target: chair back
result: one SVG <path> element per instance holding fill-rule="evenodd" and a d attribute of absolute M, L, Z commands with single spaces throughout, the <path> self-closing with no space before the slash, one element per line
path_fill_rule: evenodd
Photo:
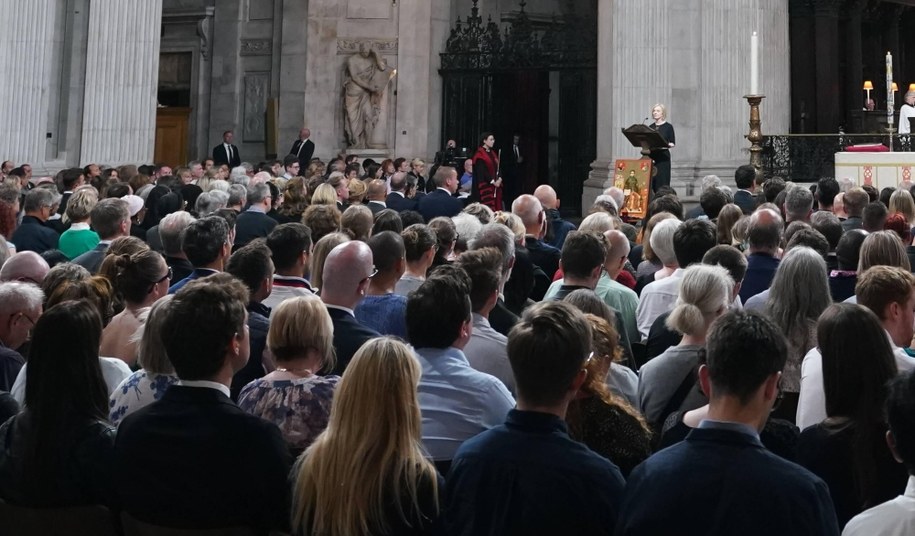
<path fill-rule="evenodd" d="M 155 525 L 136 519 L 126 512 L 122 512 L 121 518 L 124 536 L 257 536 L 261 533 L 250 528 L 244 527 L 229 527 L 223 528 L 201 529 L 174 528 Z"/>
<path fill-rule="evenodd" d="M 0 499 L 0 533 L 17 536 L 117 536 L 116 524 L 108 509 L 99 505 L 59 508 L 34 508 L 11 505 Z"/>

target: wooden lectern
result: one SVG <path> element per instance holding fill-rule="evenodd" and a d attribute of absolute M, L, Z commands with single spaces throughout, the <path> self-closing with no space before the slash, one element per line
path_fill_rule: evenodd
<path fill-rule="evenodd" d="M 632 126 L 622 129 L 622 132 L 627 139 L 635 147 L 641 147 L 642 158 L 648 159 L 652 150 L 663 149 L 669 148 L 669 144 L 660 133 L 643 124 L 633 124 Z"/>

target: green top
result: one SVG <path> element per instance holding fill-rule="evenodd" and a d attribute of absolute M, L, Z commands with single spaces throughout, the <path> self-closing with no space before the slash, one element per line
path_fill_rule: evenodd
<path fill-rule="evenodd" d="M 72 260 L 78 256 L 89 251 L 97 246 L 100 241 L 99 235 L 90 229 L 87 223 L 76 223 L 63 233 L 60 237 L 58 247 L 68 259 Z"/>

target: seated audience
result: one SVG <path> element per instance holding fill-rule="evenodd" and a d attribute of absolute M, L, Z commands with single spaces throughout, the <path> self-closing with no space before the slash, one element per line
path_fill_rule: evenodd
<path fill-rule="evenodd" d="M 810 223 L 812 228 L 821 234 L 827 241 L 829 248 L 828 253 L 826 257 L 827 269 L 831 271 L 837 269 L 836 249 L 840 240 L 844 233 L 841 222 L 833 213 L 822 211 L 813 213 Z"/>
<path fill-rule="evenodd" d="M 272 309 L 288 298 L 315 294 L 307 278 L 309 263 L 312 252 L 311 232 L 306 225 L 299 223 L 284 223 L 276 226 L 267 237 L 266 244 L 270 251 L 275 270 L 273 278 L 271 293 L 262 302 L 264 306 Z"/>
<path fill-rule="evenodd" d="M 50 308 L 36 321 L 29 359 L 29 367 L 24 410 L 0 427 L 0 499 L 19 506 L 50 508 L 99 504 L 110 505 L 114 503 L 112 480 L 114 473 L 111 462 L 115 431 L 107 422 L 107 390 L 99 364 L 98 348 L 103 324 L 92 302 L 68 300 Z"/>
<path fill-rule="evenodd" d="M 477 236 L 469 245 L 471 251 L 488 247 L 496 248 L 500 252 L 501 262 L 499 295 L 495 305 L 489 314 L 488 320 L 492 328 L 506 337 L 519 318 L 506 304 L 505 289 L 515 272 L 516 256 L 516 246 L 512 232 L 507 226 L 499 223 L 491 223 L 483 226 Z"/>
<path fill-rule="evenodd" d="M 439 497 L 443 486 L 442 480 L 420 446 L 421 417 L 416 393 L 421 370 L 408 346 L 392 338 L 379 338 L 368 342 L 356 353 L 337 389 L 327 428 L 298 460 L 292 471 L 292 528 L 295 534 L 351 535 L 356 534 L 429 534 L 434 532 L 440 509 Z"/>
<path fill-rule="evenodd" d="M 619 360 L 618 335 L 612 325 L 599 316 L 587 313 L 586 318 L 590 324 L 592 336 L 592 358 L 586 363 L 587 377 L 579 392 L 579 396 L 569 404 L 566 419 L 568 424 L 570 437 L 583 443 L 595 452 L 606 458 L 618 466 L 624 477 L 651 454 L 651 432 L 643 417 L 630 403 L 610 390 L 605 380 L 609 376 L 611 364 Z"/>
<path fill-rule="evenodd" d="M 115 426 L 126 416 L 162 398 L 167 388 L 178 381 L 174 369 L 165 352 L 162 328 L 168 304 L 173 295 L 166 295 L 149 307 L 137 313 L 140 326 L 130 339 L 136 345 L 137 363 L 141 368 L 122 381 L 112 392 L 109 398 L 109 419 Z"/>
<path fill-rule="evenodd" d="M 887 209 L 885 204 L 877 200 L 866 205 L 862 214 L 862 229 L 867 232 L 876 232 L 884 229 L 884 225 L 888 215 Z"/>
<path fill-rule="evenodd" d="M 819 318 L 817 337 L 820 350 L 827 419 L 802 431 L 798 444 L 798 462 L 822 478 L 828 485 L 840 526 L 844 526 L 852 517 L 866 509 L 892 498 L 905 490 L 906 469 L 896 463 L 885 443 L 886 424 L 883 413 L 886 383 L 897 374 L 891 347 L 876 316 L 871 311 L 853 304 L 833 304 Z M 866 367 L 861 365 L 862 355 L 868 355 Z"/>
<path fill-rule="evenodd" d="M 428 227 L 436 235 L 437 247 L 433 261 L 432 268 L 452 263 L 454 250 L 458 235 L 456 228 L 452 219 L 448 217 L 438 217 L 428 222 Z"/>
<path fill-rule="evenodd" d="M 471 303 L 469 297 L 471 284 L 466 273 L 459 267 L 450 266 L 439 268 L 416 290 L 408 296 L 406 315 L 408 339 L 414 348 L 423 370 L 418 390 L 423 419 L 422 439 L 429 456 L 441 470 L 446 469 L 459 446 L 469 438 L 502 422 L 506 414 L 514 405 L 514 399 L 502 382 L 493 376 L 473 369 L 462 351 L 470 338 L 472 330 Z"/>
<path fill-rule="evenodd" d="M 334 205 L 312 204 L 304 211 L 300 222 L 309 227 L 312 233 L 312 240 L 317 243 L 320 239 L 329 234 L 340 231 L 341 227 L 341 213 Z"/>
<path fill-rule="evenodd" d="M 525 230 L 524 246 L 530 254 L 530 258 L 534 265 L 540 268 L 551 281 L 558 268 L 561 255 L 560 250 L 543 241 L 546 231 L 547 222 L 545 213 L 541 203 L 537 198 L 531 195 L 525 194 L 516 198 L 512 204 L 512 212 L 520 218 Z M 542 299 L 546 289 L 540 291 L 536 289 L 530 297 L 536 301 Z"/>
<path fill-rule="evenodd" d="M 322 370 L 326 372 L 334 369 L 333 325 L 327 310 L 319 298 L 313 294 L 289 298 L 276 307 L 271 318 L 266 343 L 276 363 L 276 370 L 242 387 L 238 400 L 239 407 L 278 426 L 292 452 L 303 452 L 327 426 L 334 390 L 340 379 L 337 375 L 319 376 Z"/>
<path fill-rule="evenodd" d="M 825 262 L 819 254 L 809 248 L 799 247 L 789 251 L 780 264 L 766 300 L 763 311 L 780 329 L 788 341 L 788 357 L 782 373 L 781 384 L 783 399 L 774 416 L 793 421 L 797 412 L 801 375 L 801 368 L 804 357 L 816 344 L 816 323 L 821 314 L 831 304 L 826 273 Z"/>
<path fill-rule="evenodd" d="M 450 218 L 460 213 L 464 207 L 463 202 L 454 196 L 459 186 L 457 172 L 454 167 L 444 166 L 438 168 L 432 179 L 435 189 L 428 194 L 420 198 L 416 204 L 416 209 L 428 223 L 436 217 L 445 217 Z"/>
<path fill-rule="evenodd" d="M 844 200 L 844 206 L 847 217 L 842 223 L 843 232 L 862 228 L 864 224 L 862 217 L 869 200 L 868 194 L 862 188 L 854 187 L 845 192 Z"/>
<path fill-rule="evenodd" d="M 356 317 L 354 310 L 364 298 L 372 278 L 376 273 L 373 262 L 372 249 L 362 241 L 349 241 L 336 246 L 327 256 L 323 270 L 323 283 L 320 289 L 320 296 L 327 308 L 333 323 L 333 342 L 336 355 L 336 364 L 333 369 L 333 374 L 342 375 L 353 356 L 360 347 L 370 339 L 380 336 L 378 332 L 360 323 Z"/>
<path fill-rule="evenodd" d="M 183 211 L 178 211 L 164 216 L 157 227 L 159 238 L 162 244 L 162 252 L 168 266 L 172 269 L 174 282 L 180 281 L 187 277 L 193 272 L 194 268 L 183 251 L 182 242 L 187 228 L 195 219 L 190 213 Z"/>
<path fill-rule="evenodd" d="M 137 359 L 137 344 L 132 339 L 138 328 L 142 325 L 138 318 L 141 310 L 150 306 L 160 298 L 167 295 L 172 273 L 159 253 L 147 249 L 132 255 L 119 255 L 112 257 L 115 264 L 115 276 L 112 282 L 115 291 L 124 303 L 124 310 L 114 316 L 109 324 L 104 328 L 99 352 L 102 356 L 119 358 L 132 367 Z"/>
<path fill-rule="evenodd" d="M 912 428 L 915 423 L 915 373 L 906 373 L 895 379 L 888 386 L 886 398 L 885 411 L 889 429 L 886 435 L 886 442 L 894 458 L 906 468 L 909 476 L 905 491 L 894 498 L 861 513 L 850 520 L 843 530 L 843 536 L 869 536 L 877 534 L 888 536 L 901 536 L 912 534 L 915 529 L 915 516 L 913 516 L 912 501 L 915 490 L 915 468 L 912 464 L 915 459 L 914 447 L 915 435 Z"/>
<path fill-rule="evenodd" d="M 246 287 L 228 274 L 218 274 L 199 282 L 192 282 L 175 294 L 168 306 L 163 326 L 165 349 L 181 381 L 170 387 L 161 399 L 125 418 L 119 426 L 113 461 L 119 504 L 123 511 L 139 521 L 163 527 L 198 528 L 248 527 L 262 532 L 288 527 L 287 479 L 292 461 L 280 431 L 276 426 L 242 411 L 229 399 L 229 386 L 233 376 L 247 361 L 249 348 L 245 306 L 249 299 Z M 144 460 L 142 470 L 137 470 L 137 460 Z"/>
<path fill-rule="evenodd" d="M 413 224 L 403 230 L 401 234 L 404 243 L 406 267 L 403 274 L 396 284 L 394 291 L 397 295 L 406 296 L 421 285 L 425 278 L 428 271 L 432 265 L 438 247 L 435 233 L 425 224 Z"/>
<path fill-rule="evenodd" d="M 734 240 L 733 233 L 733 229 L 737 222 L 745 218 L 740 208 L 732 203 L 729 203 L 722 208 L 716 221 L 716 231 L 717 241 L 719 245 L 733 245 Z"/>
<path fill-rule="evenodd" d="M 699 379 L 710 400 L 707 418 L 681 442 L 655 454 L 635 469 L 628 480 L 615 534 L 666 534 L 684 531 L 684 520 L 688 520 L 687 532 L 698 534 L 725 532 L 731 534 L 838 535 L 838 528 L 835 513 L 826 484 L 810 472 L 769 452 L 761 444 L 758 434 L 778 397 L 778 384 L 787 351 L 785 338 L 775 324 L 756 313 L 736 311 L 728 313 L 714 324 L 707 341 L 707 364 L 700 367 Z"/>
<path fill-rule="evenodd" d="M 246 306 L 247 316 L 246 322 L 249 332 L 250 351 L 248 360 L 244 367 L 234 375 L 230 388 L 232 400 L 236 400 L 241 389 L 250 382 L 265 375 L 273 370 L 273 362 L 265 357 L 266 342 L 270 321 L 271 310 L 261 302 L 271 293 L 274 268 L 271 258 L 271 253 L 263 238 L 258 238 L 234 252 L 226 265 L 226 272 L 232 274 L 248 288 L 249 300 Z"/>
<path fill-rule="evenodd" d="M 374 223 L 373 215 L 370 209 L 363 205 L 353 205 L 345 209 L 341 216 L 341 230 L 349 234 L 353 239 L 357 240 L 366 241 L 370 235 Z"/>
<path fill-rule="evenodd" d="M 25 363 L 25 359 L 19 351 L 29 339 L 30 334 L 42 312 L 43 292 L 36 285 L 14 281 L 0 283 L 0 391 L 10 391 L 20 371 Z"/>
<path fill-rule="evenodd" d="M 98 191 L 90 186 L 78 188 L 70 197 L 65 212 L 65 217 L 70 223 L 70 227 L 60 235 L 58 247 L 68 259 L 73 259 L 97 246 L 100 240 L 99 236 L 94 230 L 90 229 L 90 213 L 98 202 Z"/>
<path fill-rule="evenodd" d="M 915 308 L 915 276 L 903 268 L 886 266 L 873 266 L 859 276 L 856 288 L 858 304 L 872 311 L 878 318 L 891 345 L 897 370 L 901 372 L 906 372 L 915 368 L 915 358 L 910 357 L 904 349 L 910 345 L 915 331 L 912 320 L 912 312 Z M 823 421 L 827 418 L 824 387 L 822 356 L 819 348 L 814 348 L 805 355 L 802 363 L 800 393 L 797 411 L 797 424 L 802 430 Z"/>
<path fill-rule="evenodd" d="M 571 223 L 562 219 L 559 209 L 560 207 L 560 200 L 557 196 L 556 191 L 550 186 L 546 184 L 542 184 L 536 188 L 533 194 L 541 203 L 547 216 L 548 230 L 544 238 L 549 245 L 561 250 L 565 239 L 570 231 L 575 230 L 575 226 Z"/>
<path fill-rule="evenodd" d="M 672 248 L 675 256 L 677 269 L 668 277 L 648 284 L 641 293 L 637 310 L 637 322 L 640 335 L 643 340 L 647 338 L 651 325 L 658 316 L 673 309 L 677 299 L 678 291 L 684 269 L 701 261 L 706 252 L 717 244 L 714 224 L 706 220 L 691 220 L 678 225 L 672 236 Z M 661 226 L 666 227 L 671 224 L 662 221 Z M 658 228 L 652 236 L 658 235 Z"/>
<path fill-rule="evenodd" d="M 90 219 L 92 227 L 98 234 L 100 239 L 96 247 L 74 258 L 72 262 L 86 268 L 90 273 L 94 274 L 98 272 L 103 260 L 106 256 L 111 242 L 118 238 L 131 236 L 131 217 L 127 203 L 121 199 L 107 198 L 100 201 L 94 206 L 90 213 Z"/>
<path fill-rule="evenodd" d="M 318 293 L 323 283 L 323 278 L 324 264 L 329 253 L 337 246 L 352 239 L 346 234 L 341 232 L 335 232 L 323 237 L 314 243 L 314 247 L 309 262 L 309 273 L 311 277 L 310 281 L 315 292 Z"/>
<path fill-rule="evenodd" d="M 60 195 L 46 188 L 35 188 L 27 193 L 22 204 L 22 216 L 21 221 L 15 231 L 8 239 L 15 245 L 18 252 L 32 251 L 39 254 L 51 249 L 58 249 L 59 234 L 46 223 L 55 212 L 53 207 L 60 201 Z"/>
<path fill-rule="evenodd" d="M 587 379 L 591 345 L 590 327 L 583 315 L 567 303 L 548 301 L 531 306 L 509 336 L 508 353 L 517 383 L 518 407 L 508 412 L 505 422 L 466 441 L 457 451 L 447 481 L 443 534 L 611 534 L 618 515 L 624 482 L 618 467 L 583 444 L 570 438 L 565 420 L 568 408 Z"/>
<path fill-rule="evenodd" d="M 41 285 L 50 269 L 48 262 L 40 255 L 32 251 L 23 251 L 11 255 L 0 267 L 0 281 L 17 281 Z"/>
<path fill-rule="evenodd" d="M 857 270 L 859 262 L 862 244 L 867 236 L 867 232 L 860 229 L 852 229 L 842 235 L 836 248 L 837 267 L 829 272 L 829 280 L 830 294 L 834 302 L 842 302 L 854 295 L 858 274 Z"/>
<path fill-rule="evenodd" d="M 231 245 L 230 226 L 225 219 L 217 215 L 213 215 L 193 221 L 188 225 L 183 234 L 182 243 L 182 250 L 194 269 L 187 277 L 172 284 L 168 291 L 173 294 L 193 280 L 209 277 L 223 270 L 231 252 Z"/>
<path fill-rule="evenodd" d="M 247 192 L 247 209 L 239 215 L 236 221 L 236 232 L 233 249 L 237 249 L 246 245 L 256 238 L 265 237 L 270 233 L 277 224 L 276 220 L 267 215 L 275 204 L 268 185 L 264 183 L 249 185 Z"/>
<path fill-rule="evenodd" d="M 781 217 L 774 211 L 768 210 L 759 210 L 751 215 L 748 220 L 748 235 L 749 249 L 747 273 L 744 279 L 739 295 L 744 304 L 753 296 L 769 288 L 779 264 L 778 254 L 783 231 L 783 225 Z"/>
<path fill-rule="evenodd" d="M 68 300 L 86 301 L 95 307 L 104 327 L 112 320 L 114 295 L 112 287 L 106 278 L 99 276 L 90 276 L 87 270 L 71 263 L 65 263 L 49 271 L 42 288 L 45 298 L 43 307 L 45 311 L 57 304 Z M 131 370 L 122 359 L 100 356 L 98 360 L 105 385 L 106 396 L 110 393 L 127 377 L 131 374 Z M 28 376 L 27 370 L 29 366 L 27 362 L 21 369 L 10 391 L 19 404 L 25 404 L 27 397 Z"/>
<path fill-rule="evenodd" d="M 374 215 L 374 222 L 371 230 L 371 234 L 374 235 L 387 230 L 396 232 L 397 234 L 401 234 L 404 228 L 403 221 L 400 215 L 396 211 L 389 209 L 383 209 Z"/>
<path fill-rule="evenodd" d="M 655 280 L 648 277 L 665 268 L 664 263 L 651 246 L 651 236 L 658 224 L 667 219 L 676 219 L 670 212 L 663 211 L 656 214 L 649 219 L 642 229 L 641 243 L 630 250 L 629 259 L 632 265 L 637 267 L 636 274 L 637 279 L 643 279 L 649 282 Z M 677 268 L 671 265 L 666 267 L 667 269 L 659 279 L 669 275 Z M 668 252 L 671 252 L 667 259 L 671 264 L 676 259 L 672 252 L 672 248 L 668 248 Z"/>
<path fill-rule="evenodd" d="M 371 278 L 365 297 L 354 310 L 356 319 L 363 325 L 380 333 L 406 339 L 406 325 L 405 314 L 407 297 L 394 292 L 395 287 L 405 270 L 405 251 L 403 238 L 399 234 L 392 231 L 385 231 L 369 238 L 367 243 L 372 251 L 375 273 Z"/>
<path fill-rule="evenodd" d="M 563 272 L 562 284 L 557 288 L 553 294 L 545 296 L 546 299 L 561 301 L 570 293 L 578 289 L 585 288 L 593 291 L 603 271 L 603 266 L 606 260 L 607 249 L 603 235 L 585 231 L 573 231 L 568 234 L 561 253 L 560 265 Z"/>
<path fill-rule="evenodd" d="M 460 256 L 457 263 L 468 275 L 471 283 L 470 297 L 473 322 L 471 337 L 464 348 L 464 353 L 469 363 L 474 369 L 494 376 L 500 380 L 511 392 L 515 392 L 515 383 L 506 351 L 507 337 L 494 329 L 490 324 L 488 318 L 498 300 L 500 284 L 502 280 L 502 256 L 498 249 L 490 247 L 467 252 Z"/>
<path fill-rule="evenodd" d="M 659 431 L 667 416 L 677 411 L 694 409 L 706 403 L 706 398 L 696 382 L 700 361 L 700 355 L 704 348 L 708 331 L 713 322 L 727 311 L 734 283 L 725 269 L 719 266 L 697 265 L 684 270 L 676 303 L 667 320 L 667 326 L 683 335 L 681 342 L 643 365 L 639 371 L 639 407 L 646 420 L 654 429 Z"/>

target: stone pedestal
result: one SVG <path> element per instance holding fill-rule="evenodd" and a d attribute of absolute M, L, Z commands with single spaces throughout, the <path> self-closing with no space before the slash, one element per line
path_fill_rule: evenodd
<path fill-rule="evenodd" d="M 86 77 L 88 87 L 85 96 L 80 157 L 80 165 L 91 163 L 151 163 L 154 148 L 156 104 L 162 0 L 91 0 L 90 9 Z"/>

